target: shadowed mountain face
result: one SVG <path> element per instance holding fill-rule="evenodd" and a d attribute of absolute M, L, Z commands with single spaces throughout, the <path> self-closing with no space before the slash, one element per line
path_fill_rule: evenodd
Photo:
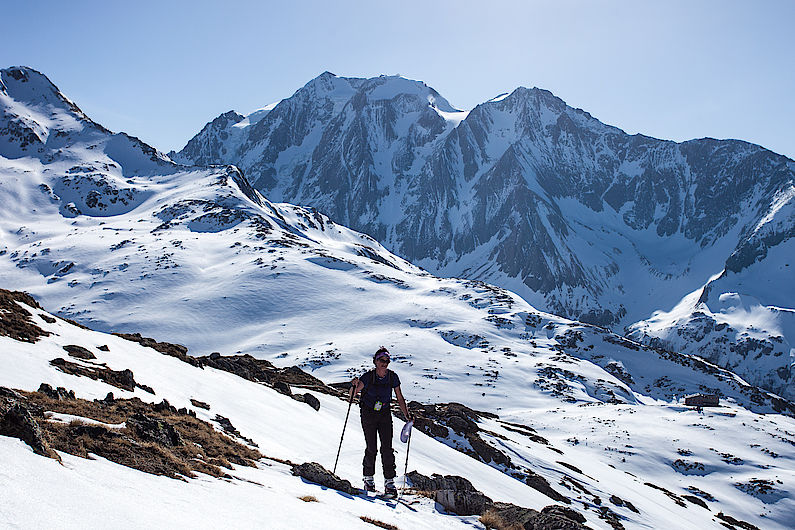
<path fill-rule="evenodd" d="M 792 219 L 766 227 L 783 203 L 791 204 L 795 162 L 743 141 L 704 139 L 678 143 L 625 133 L 567 105 L 546 90 L 521 88 L 462 113 L 424 83 L 393 77 L 367 79 L 340 78 L 326 72 L 268 111 L 247 117 L 228 112 L 207 125 L 175 158 L 186 163 L 232 163 L 238 165 L 256 188 L 275 200 L 314 206 L 338 222 L 372 235 L 394 252 L 437 274 L 481 279 L 515 291 L 536 306 L 555 313 L 619 330 L 676 306 L 689 294 L 703 288 L 714 275 L 735 274 L 766 258 L 769 249 L 787 243 L 793 231 Z M 784 270 L 777 273 L 782 290 L 793 291 Z M 789 338 L 776 351 L 789 353 Z M 760 298 L 762 308 L 773 303 Z M 757 232 L 765 224 L 765 237 Z"/>

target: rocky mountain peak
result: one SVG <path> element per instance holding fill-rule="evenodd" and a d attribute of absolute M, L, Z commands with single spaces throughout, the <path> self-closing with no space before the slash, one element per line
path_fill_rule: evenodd
<path fill-rule="evenodd" d="M 43 99 L 48 100 L 50 94 L 59 94 L 57 87 L 43 74 L 30 67 L 22 66 L 16 66 L 0 70 L 0 77 L 7 88 L 11 97 L 20 100 L 34 100 L 39 102 Z"/>
<path fill-rule="evenodd" d="M 246 118 L 232 109 L 220 115 L 206 125 L 205 126 L 200 133 L 200 135 L 205 135 L 215 131 L 223 137 L 225 136 L 225 131 L 231 126 L 243 121 Z"/>
<path fill-rule="evenodd" d="M 230 123 L 236 123 L 240 121 L 246 117 L 240 114 L 233 110 L 230 110 L 218 116 L 211 124 L 218 126 L 225 126 Z"/>
<path fill-rule="evenodd" d="M 70 144 L 79 135 L 86 131 L 103 134 L 111 134 L 108 130 L 92 121 L 45 76 L 39 72 L 29 67 L 11 67 L 0 71 L 0 155 L 12 159 L 24 156 L 42 156 L 50 148 Z"/>
<path fill-rule="evenodd" d="M 171 152 L 167 155 L 173 160 L 180 163 L 206 165 L 224 163 L 212 151 L 221 150 L 225 152 L 226 148 L 219 146 L 218 142 L 228 141 L 234 132 L 230 128 L 246 118 L 232 109 L 220 115 L 205 125 L 201 132 L 189 141 L 180 153 Z"/>
<path fill-rule="evenodd" d="M 16 101 L 39 106 L 43 104 L 47 104 L 66 109 L 79 115 L 84 118 L 86 117 L 77 106 L 65 96 L 59 90 L 45 75 L 32 68 L 24 66 L 17 66 L 0 70 L 0 80 L 5 88 L 4 93 Z"/>
<path fill-rule="evenodd" d="M 455 108 L 434 89 L 421 81 L 411 80 L 397 75 L 391 76 L 381 76 L 365 80 L 360 89 L 366 93 L 369 101 L 390 100 L 404 96 L 418 98 L 435 108 L 443 112 L 461 112 Z"/>
<path fill-rule="evenodd" d="M 580 135 L 579 129 L 600 133 L 614 133 L 625 134 L 620 129 L 603 123 L 584 110 L 572 107 L 550 91 L 535 87 L 531 88 L 519 87 L 513 91 L 494 98 L 480 105 L 488 111 L 498 111 L 511 113 L 517 117 L 516 125 L 520 133 L 528 128 L 538 127 L 551 128 L 555 131 L 564 131 Z"/>
<path fill-rule="evenodd" d="M 347 78 L 337 76 L 327 71 L 310 81 L 295 93 L 292 97 L 301 96 L 304 98 L 316 98 L 323 99 L 327 98 L 340 99 L 348 99 L 353 94 L 354 89 Z"/>
<path fill-rule="evenodd" d="M 434 89 L 423 82 L 409 79 L 398 75 L 383 75 L 371 78 L 358 78 L 340 77 L 329 72 L 325 72 L 308 83 L 293 96 L 302 96 L 302 101 L 307 97 L 318 97 L 322 99 L 351 100 L 356 96 L 368 102 L 375 102 L 399 99 L 403 97 L 418 98 L 429 105 L 443 112 L 460 112 Z"/>

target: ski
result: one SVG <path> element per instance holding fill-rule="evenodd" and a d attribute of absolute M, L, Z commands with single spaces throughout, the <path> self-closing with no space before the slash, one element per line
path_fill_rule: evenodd
<path fill-rule="evenodd" d="M 394 507 L 398 503 L 412 511 L 417 512 L 416 508 L 410 505 L 406 500 L 399 496 L 388 495 L 382 492 L 375 491 L 371 492 L 361 489 L 359 491 L 359 496 L 368 499 L 376 499 L 384 501 L 388 505 Z"/>
<path fill-rule="evenodd" d="M 360 488 L 359 492 L 359 496 L 371 498 L 378 498 L 383 500 L 394 499 L 397 497 L 395 496 L 389 496 L 383 492 L 375 491 L 368 491 Z"/>
<path fill-rule="evenodd" d="M 407 501 L 401 497 L 397 497 L 394 501 L 401 504 L 410 510 L 414 512 L 417 512 L 416 508 L 415 508 Z"/>

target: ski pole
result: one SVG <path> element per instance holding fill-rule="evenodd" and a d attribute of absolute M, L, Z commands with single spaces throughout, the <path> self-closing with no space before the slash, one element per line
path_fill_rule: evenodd
<path fill-rule="evenodd" d="M 334 465 L 333 474 L 336 474 L 336 469 L 341 449 L 344 433 L 346 428 L 349 415 L 355 391 L 355 387 L 352 386 L 351 388 L 348 408 L 347 411 L 339 445 L 337 454 Z"/>
<path fill-rule="evenodd" d="M 408 460 L 410 447 L 411 435 L 411 428 L 408 433 L 407 448 L 404 472 L 403 486 L 401 494 L 405 492 L 406 486 L 407 476 Z"/>

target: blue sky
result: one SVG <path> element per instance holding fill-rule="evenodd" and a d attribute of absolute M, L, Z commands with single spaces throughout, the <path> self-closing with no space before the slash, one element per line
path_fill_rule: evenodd
<path fill-rule="evenodd" d="M 33 1 L 4 3 L 0 66 L 27 65 L 42 71 L 91 117 L 114 131 L 126 131 L 164 151 L 181 148 L 206 122 L 230 108 L 245 114 L 289 95 L 325 70 L 350 77 L 398 74 L 427 82 L 457 107 L 468 109 L 500 93 L 522 86 L 546 88 L 574 107 L 582 108 L 602 121 L 628 131 L 678 141 L 707 136 L 748 140 L 795 159 L 795 10 L 793 1 L 548 1 L 365 1 L 249 2 L 161 1 L 157 2 Z"/>

